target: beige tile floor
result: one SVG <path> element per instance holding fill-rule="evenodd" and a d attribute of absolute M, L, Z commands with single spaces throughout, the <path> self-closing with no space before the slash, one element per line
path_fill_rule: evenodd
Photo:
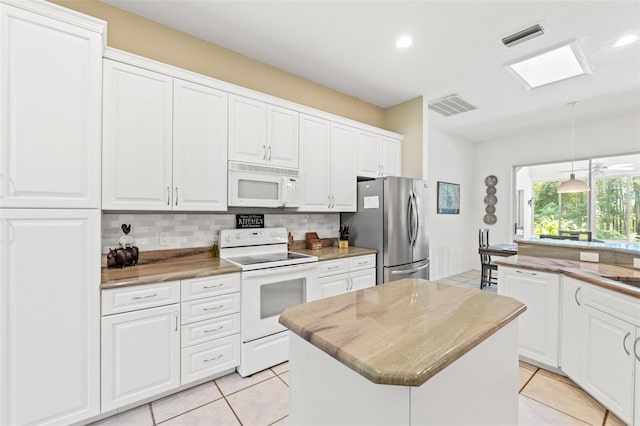
<path fill-rule="evenodd" d="M 210 425 L 279 426 L 288 425 L 288 363 L 284 363 L 242 379 L 236 372 L 103 420 L 97 423 L 102 426 L 145 426 L 149 425 L 184 426 Z M 519 392 L 519 426 L 571 425 L 624 426 L 622 422 L 567 378 L 522 362 L 519 368 L 520 387 Z M 478 288 L 480 272 L 473 270 L 439 281 L 466 287 Z M 496 291 L 495 285 L 484 290 Z"/>

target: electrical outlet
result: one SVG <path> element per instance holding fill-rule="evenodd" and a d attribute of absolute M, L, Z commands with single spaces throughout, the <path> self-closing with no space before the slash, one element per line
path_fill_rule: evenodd
<path fill-rule="evenodd" d="M 580 252 L 580 261 L 595 262 L 599 262 L 599 253 L 589 252 Z"/>
<path fill-rule="evenodd" d="M 639 268 L 640 270 L 640 258 L 634 258 L 633 260 L 633 264 L 634 268 Z"/>
<path fill-rule="evenodd" d="M 161 232 L 159 238 L 160 239 L 159 243 L 161 246 L 165 246 L 169 245 L 169 237 L 168 233 L 164 232 Z"/>

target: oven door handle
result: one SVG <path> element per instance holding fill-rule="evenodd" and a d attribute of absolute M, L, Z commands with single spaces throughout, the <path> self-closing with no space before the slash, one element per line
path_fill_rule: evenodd
<path fill-rule="evenodd" d="M 250 278 L 255 277 L 270 276 L 295 272 L 311 271 L 317 268 L 317 262 L 311 262 L 302 264 L 290 265 L 263 269 L 248 271 L 243 271 L 242 274 L 243 278 Z"/>

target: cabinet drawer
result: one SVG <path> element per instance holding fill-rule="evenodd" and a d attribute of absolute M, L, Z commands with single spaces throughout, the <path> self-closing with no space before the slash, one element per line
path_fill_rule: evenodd
<path fill-rule="evenodd" d="M 102 290 L 102 316 L 132 311 L 140 309 L 165 305 L 180 302 L 180 281 L 171 281 L 155 284 L 143 285 L 112 289 Z"/>
<path fill-rule="evenodd" d="M 183 280 L 181 284 L 181 296 L 183 302 L 197 299 L 240 291 L 240 274 L 225 274 L 199 278 Z"/>
<path fill-rule="evenodd" d="M 640 327 L 640 299 L 589 284 L 582 283 L 585 290 L 585 294 L 584 303 L 592 307 Z"/>
<path fill-rule="evenodd" d="M 209 342 L 187 348 L 182 350 L 181 365 L 181 385 L 228 370 L 235 368 L 239 365 L 240 351 L 240 336 L 238 334 L 226 337 Z"/>
<path fill-rule="evenodd" d="M 361 256 L 349 258 L 349 271 L 355 271 L 370 268 L 376 267 L 375 255 L 371 255 Z"/>
<path fill-rule="evenodd" d="M 197 344 L 204 343 L 222 337 L 238 333 L 240 332 L 240 313 L 234 314 L 210 320 L 193 323 L 188 325 L 182 326 L 181 341 L 181 347 L 183 348 Z"/>
<path fill-rule="evenodd" d="M 182 324 L 187 324 L 199 321 L 236 313 L 240 311 L 240 293 L 234 293 L 225 295 L 182 303 Z"/>
<path fill-rule="evenodd" d="M 349 264 L 348 259 L 343 259 L 328 261 L 319 262 L 319 277 L 343 273 L 348 272 Z"/>

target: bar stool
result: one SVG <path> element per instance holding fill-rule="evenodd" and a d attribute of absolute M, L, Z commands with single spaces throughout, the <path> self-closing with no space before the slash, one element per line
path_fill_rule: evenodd
<path fill-rule="evenodd" d="M 497 285 L 497 270 L 498 268 L 496 264 L 492 263 L 490 255 L 484 254 L 480 252 L 481 266 L 481 276 L 480 289 L 488 285 L 495 284 Z M 488 248 L 489 244 L 489 229 L 485 228 L 479 230 L 479 249 Z"/>

